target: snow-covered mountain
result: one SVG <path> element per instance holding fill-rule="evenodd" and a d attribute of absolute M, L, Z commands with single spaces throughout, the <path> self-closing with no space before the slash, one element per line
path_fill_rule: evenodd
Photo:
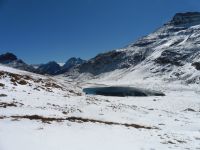
<path fill-rule="evenodd" d="M 17 58 L 17 56 L 13 54 L 8 52 L 9 53 L 7 53 L 0 55 L 0 64 L 2 64 L 15 68 L 22 70 L 28 71 L 31 72 L 36 72 L 35 68 L 32 66 L 27 64 L 22 60 Z"/>
<path fill-rule="evenodd" d="M 168 22 L 154 32 L 146 36 L 141 38 L 135 42 L 122 49 L 118 49 L 105 53 L 100 54 L 93 58 L 87 61 L 85 61 L 79 58 L 72 58 L 67 61 L 63 66 L 61 66 L 55 62 L 50 62 L 46 64 L 38 65 L 40 66 L 36 69 L 30 65 L 28 65 L 11 53 L 7 53 L 0 56 L 0 63 L 19 69 L 37 73 L 44 74 L 56 75 L 64 73 L 75 78 L 77 77 L 77 73 L 82 78 L 88 78 L 85 76 L 95 76 L 97 79 L 99 75 L 104 76 L 103 74 L 108 73 L 114 71 L 119 71 L 120 74 L 115 73 L 115 78 L 120 79 L 125 79 L 128 74 L 132 74 L 133 75 L 135 71 L 142 72 L 142 78 L 148 78 L 152 76 L 157 76 L 165 80 L 174 81 L 181 80 L 187 83 L 200 83 L 200 76 L 199 72 L 200 68 L 200 12 L 189 12 L 185 13 L 178 13 Z"/>
<path fill-rule="evenodd" d="M 200 13 L 194 12 L 192 13 L 179 13 L 174 16 L 172 20 L 167 23 L 156 31 L 140 39 L 124 48 L 101 54 L 90 60 L 85 62 L 78 59 L 71 59 L 65 65 L 68 72 L 57 76 L 47 76 L 25 71 L 21 71 L 25 68 L 14 69 L 12 64 L 20 61 L 12 54 L 1 55 L 0 61 L 0 150 L 53 150 L 58 149 L 63 150 L 67 149 L 74 150 L 109 150 L 113 149 L 118 150 L 148 150 L 173 149 L 178 150 L 189 149 L 200 149 L 200 132 L 199 128 L 200 122 L 200 88 L 198 84 L 187 84 L 190 83 L 199 83 L 200 71 L 200 22 Z M 53 73 L 61 68 L 56 62 L 51 62 L 39 67 L 47 72 L 42 74 Z M 132 91 L 142 93 L 136 89 L 146 90 L 146 92 L 159 91 L 163 93 L 162 96 L 157 94 L 150 94 L 137 97 L 138 94 L 131 96 L 123 93 Z M 123 91 L 119 96 L 116 90 L 120 91 L 123 87 Z M 103 88 L 107 95 L 98 90 Z M 65 76 L 70 75 L 74 80 Z M 116 95 L 109 95 L 114 91 Z"/>
<path fill-rule="evenodd" d="M 58 71 L 58 74 L 68 73 L 66 72 L 70 71 L 70 69 L 74 68 L 86 62 L 86 61 L 80 58 L 77 58 L 73 57 L 69 59 L 68 59 L 66 63 L 61 67 L 60 71 Z"/>
<path fill-rule="evenodd" d="M 157 76 L 166 80 L 183 80 L 189 83 L 200 83 L 200 75 L 199 71 L 200 65 L 200 12 L 188 12 L 186 13 L 178 13 L 168 22 L 154 32 L 140 39 L 124 48 L 111 51 L 106 53 L 100 54 L 79 66 L 78 66 L 74 72 L 81 74 L 81 75 L 86 74 L 94 75 L 95 76 L 114 71 L 121 70 L 119 78 L 125 78 L 127 74 L 134 74 L 135 71 L 142 72 L 141 75 L 145 78 L 152 76 Z M 116 79 L 118 74 L 115 74 Z M 123 74 L 122 69 L 124 72 Z"/>
<path fill-rule="evenodd" d="M 67 70 L 77 65 L 78 65 L 82 64 L 86 61 L 80 58 L 77 58 L 73 57 L 71 58 L 63 65 L 63 69 L 66 69 Z"/>

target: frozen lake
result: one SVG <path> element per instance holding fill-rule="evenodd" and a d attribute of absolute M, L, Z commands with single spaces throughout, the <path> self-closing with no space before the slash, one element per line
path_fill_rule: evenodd
<path fill-rule="evenodd" d="M 165 94 L 159 91 L 150 90 L 133 87 L 119 86 L 105 86 L 103 87 L 94 87 L 84 88 L 83 91 L 84 93 L 93 95 L 97 95 L 112 96 L 117 96 L 121 97 L 128 96 L 165 96 Z"/>

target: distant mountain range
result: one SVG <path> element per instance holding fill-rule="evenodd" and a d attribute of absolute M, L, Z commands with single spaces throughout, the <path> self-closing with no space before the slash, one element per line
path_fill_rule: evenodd
<path fill-rule="evenodd" d="M 55 75 L 62 74 L 67 72 L 74 67 L 82 64 L 86 61 L 84 60 L 80 59 L 82 58 L 77 58 L 73 57 L 68 60 L 67 61 L 63 66 L 59 65 L 57 62 L 53 61 L 47 62 L 49 63 L 39 65 L 37 69 L 36 69 L 38 73 L 43 74 Z"/>
<path fill-rule="evenodd" d="M 185 13 L 178 13 L 168 22 L 154 32 L 140 39 L 124 48 L 115 50 L 97 55 L 97 56 L 87 61 L 85 61 L 79 58 L 70 58 L 62 67 L 57 63 L 53 61 L 46 64 L 40 65 L 35 68 L 32 66 L 25 63 L 21 60 L 17 58 L 14 54 L 8 53 L 4 54 L 0 56 L 0 63 L 17 68 L 28 71 L 44 74 L 56 75 L 59 74 L 67 74 L 74 77 L 78 77 L 79 75 L 88 74 L 91 76 L 97 76 L 114 71 L 119 70 L 124 70 L 119 74 L 113 74 L 119 78 L 125 78 L 129 74 L 133 74 L 137 69 L 137 72 L 141 72 L 141 77 L 145 78 L 149 78 L 149 76 L 157 76 L 161 77 L 166 80 L 182 80 L 188 83 L 200 83 L 200 16 L 200 12 L 187 12 Z"/>
<path fill-rule="evenodd" d="M 85 60 L 80 59 L 82 58 L 77 58 L 73 57 L 66 61 L 63 66 L 59 65 L 57 62 L 53 61 L 51 61 L 45 64 L 33 65 L 26 64 L 23 60 L 17 58 L 17 56 L 13 54 L 8 52 L 9 53 L 7 53 L 0 55 L 0 64 L 4 64 L 4 65 L 8 66 L 22 70 L 23 70 L 35 73 L 41 74 L 56 75 L 61 74 L 66 72 L 72 68 L 85 62 Z"/>

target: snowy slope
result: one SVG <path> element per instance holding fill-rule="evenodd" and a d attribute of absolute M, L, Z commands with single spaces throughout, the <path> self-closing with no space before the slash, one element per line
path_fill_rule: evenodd
<path fill-rule="evenodd" d="M 84 82 L 71 82 L 62 77 L 47 77 L 2 66 L 0 66 L 0 119 L 0 150 L 21 150 L 25 149 L 34 150 L 42 150 L 44 149 L 53 150 L 57 149 L 62 150 L 68 149 L 73 150 L 91 150 L 114 149 L 118 150 L 123 149 L 129 150 L 136 149 L 198 149 L 200 145 L 199 127 L 200 121 L 199 117 L 200 111 L 199 91 L 186 86 L 174 84 L 170 87 L 159 86 L 161 90 L 167 95 L 163 97 L 116 97 L 96 96 L 86 95 L 81 92 L 81 88 L 92 85 Z M 25 80 L 28 84 L 22 84 L 21 80 Z"/>

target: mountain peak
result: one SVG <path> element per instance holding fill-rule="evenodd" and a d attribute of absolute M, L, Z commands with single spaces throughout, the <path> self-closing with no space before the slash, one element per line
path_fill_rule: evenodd
<path fill-rule="evenodd" d="M 35 70 L 32 66 L 27 64 L 22 60 L 17 58 L 17 56 L 15 54 L 8 52 L 6 53 L 5 53 L 1 55 L 0 56 L 0 64 L 2 64 L 15 68 L 27 71 L 34 72 L 35 72 Z"/>
<path fill-rule="evenodd" d="M 44 74 L 46 74 L 55 75 L 60 69 L 61 68 L 59 64 L 54 61 L 51 61 L 45 64 L 40 65 L 37 69 L 37 73 Z"/>
<path fill-rule="evenodd" d="M 196 25 L 196 24 L 200 24 L 200 12 L 186 12 L 184 13 L 176 13 L 173 18 L 170 22 L 170 24 L 177 25 L 191 24 Z"/>
<path fill-rule="evenodd" d="M 82 59 L 78 57 L 79 58 L 74 57 L 70 57 L 72 58 L 68 59 L 66 63 L 72 62 L 76 62 L 83 61 Z"/>
<path fill-rule="evenodd" d="M 56 62 L 54 61 L 50 61 L 46 64 L 51 65 L 60 65 Z"/>
<path fill-rule="evenodd" d="M 73 57 L 67 60 L 67 61 L 64 65 L 65 68 L 69 68 L 75 65 L 81 64 L 85 62 L 86 61 L 80 58 Z"/>
<path fill-rule="evenodd" d="M 9 63 L 18 59 L 19 58 L 15 57 L 17 56 L 12 53 L 8 52 L 7 53 L 0 55 L 0 63 L 5 63 L 5 64 Z"/>

